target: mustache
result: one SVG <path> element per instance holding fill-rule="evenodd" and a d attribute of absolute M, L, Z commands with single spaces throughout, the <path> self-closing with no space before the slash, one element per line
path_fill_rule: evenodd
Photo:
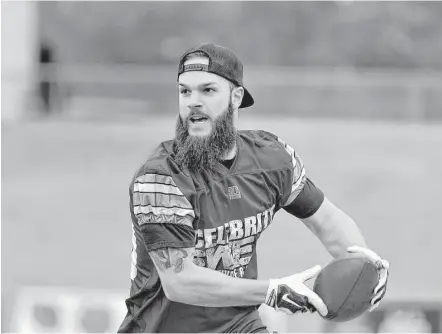
<path fill-rule="evenodd" d="M 187 115 L 183 121 L 185 121 L 187 123 L 190 119 L 191 118 L 195 116 L 204 117 L 211 121 L 212 121 L 212 118 L 207 114 L 197 109 L 191 108 L 190 113 Z"/>

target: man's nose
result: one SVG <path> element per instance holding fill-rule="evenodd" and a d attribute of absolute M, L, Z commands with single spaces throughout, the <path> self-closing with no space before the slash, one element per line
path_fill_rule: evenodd
<path fill-rule="evenodd" d="M 188 107 L 191 109 L 199 108 L 202 107 L 202 103 L 200 98 L 200 94 L 196 92 L 193 92 L 189 98 L 188 103 Z"/>

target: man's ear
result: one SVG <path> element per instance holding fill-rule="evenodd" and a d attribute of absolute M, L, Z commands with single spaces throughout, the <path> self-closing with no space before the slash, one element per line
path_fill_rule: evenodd
<path fill-rule="evenodd" d="M 242 102 L 242 100 L 244 96 L 244 88 L 242 87 L 234 87 L 232 91 L 232 103 L 235 108 L 238 109 Z"/>

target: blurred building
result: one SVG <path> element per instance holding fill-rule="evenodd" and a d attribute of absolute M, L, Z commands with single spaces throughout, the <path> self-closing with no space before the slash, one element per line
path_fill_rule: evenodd
<path fill-rule="evenodd" d="M 44 112 L 66 110 L 74 113 L 90 102 L 95 105 L 91 109 L 108 109 L 106 101 L 118 99 L 116 108 L 131 109 L 137 116 L 155 113 L 175 113 L 176 101 L 168 97 L 174 94 L 176 63 L 181 53 L 189 46 L 204 42 L 214 42 L 235 50 L 245 64 L 245 81 L 254 91 L 258 98 L 254 113 L 267 113 L 275 100 L 282 101 L 278 113 L 303 117 L 335 117 L 422 120 L 441 119 L 442 101 L 442 5 L 438 2 L 239 2 L 90 2 L 56 1 L 51 2 L 22 3 L 30 9 L 19 14 L 29 17 L 19 30 L 22 34 L 20 39 L 2 39 L 9 43 L 20 40 L 22 47 L 29 51 L 20 54 L 27 59 L 26 82 L 32 81 L 31 94 L 38 94 L 34 106 Z M 42 59 L 42 48 L 45 55 L 51 55 L 51 61 Z M 14 51 L 8 45 L 9 53 L 14 60 Z"/>
<path fill-rule="evenodd" d="M 190 45 L 210 41 L 227 46 L 238 52 L 248 66 L 256 65 L 273 66 L 320 66 L 416 68 L 442 69 L 442 6 L 436 2 L 277 2 L 162 2 L 134 3 L 112 2 L 63 2 L 39 2 L 41 36 L 57 43 L 62 61 L 67 62 L 108 63 L 158 65 L 175 65 L 178 57 Z"/>
<path fill-rule="evenodd" d="M 57 98 L 64 100 L 64 107 L 78 109 L 74 105 L 85 98 L 99 104 L 111 96 L 127 103 L 129 109 L 134 109 L 133 101 L 138 101 L 139 114 L 175 113 L 176 101 L 167 96 L 174 96 L 176 63 L 181 53 L 190 46 L 203 42 L 214 42 L 234 49 L 245 63 L 245 80 L 258 98 L 254 113 L 268 113 L 276 99 L 282 104 L 277 113 L 305 117 L 335 117 L 423 120 L 440 119 L 442 106 L 442 21 L 442 5 L 437 2 L 184 2 L 37 2 L 40 38 L 52 42 L 61 67 L 56 79 L 61 85 Z"/>

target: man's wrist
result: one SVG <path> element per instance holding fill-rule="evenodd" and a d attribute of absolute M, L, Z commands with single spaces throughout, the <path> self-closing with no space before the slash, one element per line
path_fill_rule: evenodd
<path fill-rule="evenodd" d="M 277 293 L 277 289 L 278 283 L 276 279 L 269 279 L 269 285 L 267 291 L 265 302 L 267 305 L 273 308 L 275 308 Z"/>

